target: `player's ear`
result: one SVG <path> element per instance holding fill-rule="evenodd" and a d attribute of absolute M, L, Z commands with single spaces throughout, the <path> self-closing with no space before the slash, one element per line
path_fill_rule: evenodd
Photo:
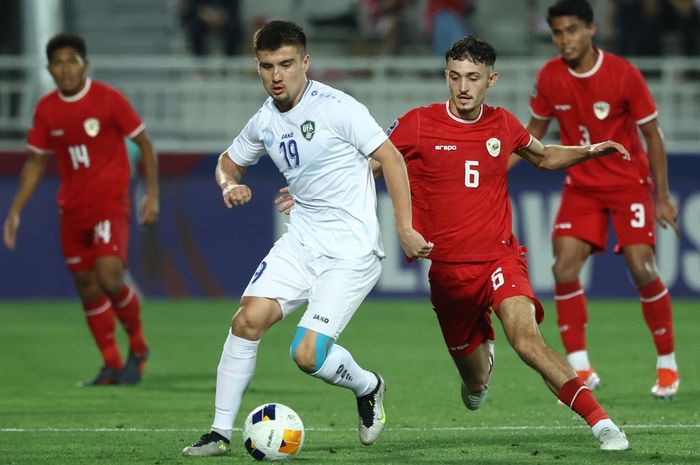
<path fill-rule="evenodd" d="M 491 73 L 488 78 L 488 87 L 492 87 L 496 82 L 497 81 L 499 76 L 497 72 L 496 73 L 495 71 Z"/>
<path fill-rule="evenodd" d="M 310 55 L 308 54 L 303 55 L 302 64 L 303 71 L 305 74 L 308 70 L 310 65 Z"/>
<path fill-rule="evenodd" d="M 256 67 L 256 71 L 259 76 L 260 74 L 260 63 L 256 56 L 255 61 Z"/>

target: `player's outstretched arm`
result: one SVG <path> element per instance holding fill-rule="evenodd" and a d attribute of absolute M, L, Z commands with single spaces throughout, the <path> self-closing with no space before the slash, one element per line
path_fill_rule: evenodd
<path fill-rule="evenodd" d="M 619 143 L 612 141 L 608 141 L 586 146 L 578 146 L 544 145 L 537 139 L 533 137 L 530 145 L 516 152 L 519 155 L 540 169 L 547 170 L 556 170 L 565 169 L 590 159 L 613 154 L 621 155 L 624 160 L 630 160 L 630 156 L 626 149 Z"/>
<path fill-rule="evenodd" d="M 6 247 L 11 250 L 15 249 L 17 233 L 20 223 L 20 214 L 24 207 L 35 191 L 45 171 L 48 156 L 30 152 L 28 157 L 23 166 L 20 178 L 20 183 L 3 225 L 3 241 Z"/>
<path fill-rule="evenodd" d="M 548 128 L 550 121 L 548 120 L 531 117 L 528 123 L 527 128 L 528 132 L 536 139 L 541 140 Z M 507 171 L 510 171 L 522 158 L 516 153 L 512 153 L 509 158 L 507 166 Z"/>
<path fill-rule="evenodd" d="M 396 226 L 403 250 L 406 256 L 416 259 L 427 258 L 434 245 L 426 241 L 412 226 L 412 218 L 409 182 L 405 164 L 403 158 L 391 141 L 387 140 L 371 154 L 371 158 L 380 163 L 394 210 Z"/>
<path fill-rule="evenodd" d="M 246 171 L 246 167 L 241 166 L 232 161 L 228 154 L 228 151 L 224 151 L 219 157 L 215 171 L 215 179 L 222 191 L 223 200 L 227 207 L 240 206 L 249 202 L 252 198 L 252 194 L 249 187 L 239 183 Z"/>
<path fill-rule="evenodd" d="M 667 173 L 667 161 L 666 152 L 662 135 L 656 119 L 639 126 L 645 139 L 650 163 L 650 168 L 654 179 L 655 189 L 655 211 L 657 220 L 664 229 L 671 226 L 679 237 L 680 231 L 677 221 L 678 209 L 672 200 L 670 195 L 670 191 Z"/>
<path fill-rule="evenodd" d="M 151 224 L 157 221 L 159 214 L 159 197 L 158 174 L 158 161 L 151 142 L 145 131 L 142 131 L 132 139 L 139 147 L 144 168 L 147 190 L 146 195 L 143 200 L 139 210 L 139 220 L 141 224 Z"/>

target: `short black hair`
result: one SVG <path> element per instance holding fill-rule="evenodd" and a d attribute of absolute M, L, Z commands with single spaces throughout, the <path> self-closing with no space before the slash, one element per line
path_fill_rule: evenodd
<path fill-rule="evenodd" d="M 559 0 L 548 9 L 547 22 L 551 26 L 553 19 L 562 16 L 574 16 L 584 21 L 587 25 L 592 23 L 594 19 L 593 11 L 589 3 L 585 0 Z"/>
<path fill-rule="evenodd" d="M 298 25 L 292 22 L 286 21 L 274 20 L 267 23 L 257 30 L 253 39 L 254 50 L 257 52 L 263 50 L 273 51 L 285 46 L 290 45 L 298 47 L 304 52 L 306 48 L 306 36 L 302 28 Z"/>
<path fill-rule="evenodd" d="M 51 38 L 47 44 L 46 49 L 46 53 L 48 61 L 51 61 L 52 55 L 56 50 L 67 47 L 71 47 L 85 60 L 87 56 L 87 51 L 84 39 L 78 35 L 66 33 L 60 33 Z"/>
<path fill-rule="evenodd" d="M 493 66 L 496 60 L 497 54 L 493 46 L 489 43 L 470 35 L 460 39 L 453 43 L 446 53 L 445 58 L 447 63 L 450 59 L 457 60 L 468 60 L 478 64 L 485 64 L 489 66 Z"/>

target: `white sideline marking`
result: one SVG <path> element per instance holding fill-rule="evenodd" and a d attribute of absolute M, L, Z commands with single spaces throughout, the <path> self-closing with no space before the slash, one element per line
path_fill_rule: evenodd
<path fill-rule="evenodd" d="M 0 428 L 0 433 L 15 432 L 56 432 L 60 433 L 69 432 L 149 432 L 155 433 L 170 432 L 201 432 L 203 428 L 52 428 Z M 519 431 L 536 430 L 587 429 L 586 425 L 572 426 L 537 426 L 518 425 L 514 426 L 487 426 L 465 427 L 450 427 L 414 428 L 407 427 L 399 428 L 387 428 L 388 431 L 421 431 L 425 432 L 432 431 L 438 432 L 445 431 Z M 624 424 L 621 429 L 693 429 L 700 428 L 700 424 Z M 311 427 L 305 431 L 322 432 L 333 432 L 356 431 L 356 428 L 335 428 Z M 234 431 L 241 431 L 241 428 L 234 428 Z"/>

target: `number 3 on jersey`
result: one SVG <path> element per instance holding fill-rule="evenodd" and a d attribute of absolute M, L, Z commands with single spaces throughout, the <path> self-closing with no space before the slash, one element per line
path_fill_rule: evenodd
<path fill-rule="evenodd" d="M 82 144 L 80 145 L 70 146 L 68 149 L 70 154 L 72 165 L 74 170 L 79 170 L 81 163 L 86 168 L 90 168 L 90 161 L 86 145 Z"/>

